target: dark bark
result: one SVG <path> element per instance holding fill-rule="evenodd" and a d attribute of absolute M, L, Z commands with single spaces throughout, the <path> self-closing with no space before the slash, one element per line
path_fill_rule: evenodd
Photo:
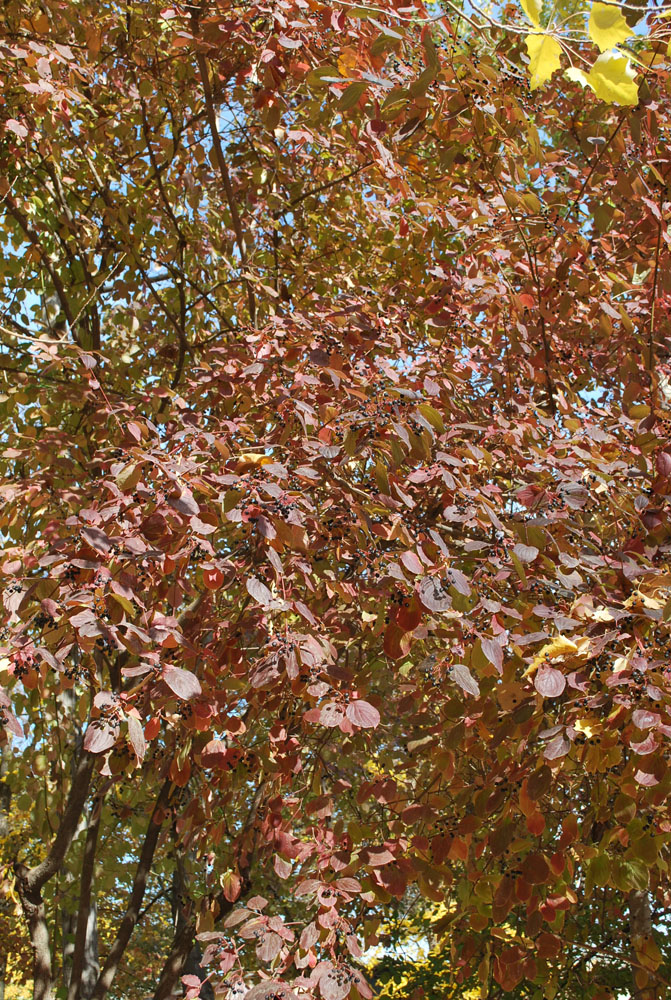
<path fill-rule="evenodd" d="M 152 1000 L 167 1000 L 171 995 L 180 978 L 185 972 L 187 962 L 191 961 L 198 946 L 195 939 L 196 931 L 196 922 L 189 913 L 189 917 L 178 923 L 170 952 L 165 962 Z M 261 783 L 257 788 L 240 835 L 239 844 L 243 843 L 245 836 L 253 826 L 266 791 L 265 783 Z M 251 887 L 251 874 L 254 864 L 255 850 L 239 855 L 240 862 L 241 887 L 240 896 L 245 895 Z M 235 904 L 227 900 L 222 890 L 216 897 L 217 914 L 215 924 L 230 912 Z M 198 967 L 194 974 L 203 977 L 199 961 Z"/>
<path fill-rule="evenodd" d="M 6 744 L 0 753 L 0 840 L 4 841 L 9 832 L 9 816 L 11 801 L 11 789 L 5 778 L 7 772 L 10 752 L 9 746 Z M 8 958 L 6 941 L 0 941 L 0 1000 L 4 1000 L 7 962 Z M 0 904 L 3 923 L 9 917 L 7 901 L 3 900 Z"/>
<path fill-rule="evenodd" d="M 171 996 L 180 976 L 188 974 L 197 976 L 203 983 L 200 994 L 202 1000 L 214 1000 L 214 991 L 209 982 L 204 982 L 205 973 L 201 965 L 202 953 L 199 943 L 195 941 L 196 923 L 192 918 L 187 897 L 187 889 L 183 858 L 176 843 L 175 848 L 175 867 L 173 873 L 171 908 L 173 920 L 174 934 L 171 950 L 164 964 L 153 999 Z"/>
<path fill-rule="evenodd" d="M 160 791 L 151 816 L 143 844 L 134 878 L 128 905 L 117 934 L 91 996 L 91 1000 L 102 1000 L 108 992 L 114 980 L 122 957 L 138 920 L 154 855 L 164 819 L 164 811 L 170 799 L 172 784 L 167 778 Z"/>
<path fill-rule="evenodd" d="M 196 921 L 192 918 L 179 920 L 170 952 L 165 962 L 152 1000 L 166 1000 L 173 995 L 173 991 L 181 976 L 189 972 L 203 979 L 204 975 L 200 962 L 201 955 L 199 945 L 196 941 Z M 216 898 L 217 912 L 215 924 L 221 921 L 233 908 L 235 904 L 226 899 L 222 891 Z M 250 875 L 248 871 L 243 877 L 241 889 L 241 897 L 247 893 L 252 885 Z M 203 1000 L 208 1000 L 214 993 L 204 992 L 211 989 L 207 983 L 201 993 Z"/>

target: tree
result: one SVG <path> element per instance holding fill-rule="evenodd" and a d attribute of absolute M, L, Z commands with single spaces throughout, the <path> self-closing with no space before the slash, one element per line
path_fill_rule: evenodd
<path fill-rule="evenodd" d="M 3 21 L 2 196 L 3 545 L 2 720 L 14 759 L 2 791 L 30 821 L 12 828 L 14 889 L 33 956 L 33 998 L 213 996 L 216 985 L 274 996 L 370 997 L 364 950 L 378 943 L 397 901 L 443 905 L 435 944 L 449 937 L 449 981 L 460 994 L 605 997 L 624 987 L 640 1000 L 663 996 L 669 963 L 665 926 L 669 887 L 669 632 L 670 350 L 668 17 L 639 3 L 504 7 L 495 14 L 457 5 L 274 3 L 134 4 L 9 0 Z"/>

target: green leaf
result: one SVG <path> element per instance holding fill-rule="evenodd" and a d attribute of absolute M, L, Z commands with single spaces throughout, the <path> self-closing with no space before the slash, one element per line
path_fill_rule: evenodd
<path fill-rule="evenodd" d="M 635 72 L 629 59 L 614 52 L 608 52 L 603 54 L 597 59 L 589 73 L 587 79 L 596 96 L 607 102 L 622 105 L 633 106 L 638 103 L 638 86 L 635 80 Z"/>
<path fill-rule="evenodd" d="M 596 2 L 592 5 L 588 27 L 590 37 L 596 44 L 602 52 L 611 49 L 631 36 L 632 31 L 621 12 L 618 5 Z"/>
<path fill-rule="evenodd" d="M 525 39 L 530 61 L 529 68 L 531 79 L 531 90 L 536 89 L 550 78 L 556 69 L 560 68 L 561 47 L 558 41 L 548 34 L 534 33 L 528 35 Z"/>
<path fill-rule="evenodd" d="M 369 85 L 364 81 L 357 81 L 348 86 L 338 101 L 338 108 L 342 111 L 348 110 L 355 106 Z"/>
<path fill-rule="evenodd" d="M 520 0 L 521 6 L 528 18 L 535 27 L 540 27 L 540 17 L 542 9 L 542 0 Z"/>

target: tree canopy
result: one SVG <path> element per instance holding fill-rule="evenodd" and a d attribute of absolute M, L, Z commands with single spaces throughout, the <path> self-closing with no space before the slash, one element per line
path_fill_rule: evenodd
<path fill-rule="evenodd" d="M 0 284 L 0 529 L 3 619 L 0 635 L 0 860 L 3 876 L 1 985 L 33 1000 L 224 998 L 519 997 L 660 1000 L 669 982 L 671 638 L 671 351 L 669 11 L 654 4 L 527 0 L 480 9 L 469 3 L 213 0 L 185 3 L 6 0 L 0 27 Z"/>

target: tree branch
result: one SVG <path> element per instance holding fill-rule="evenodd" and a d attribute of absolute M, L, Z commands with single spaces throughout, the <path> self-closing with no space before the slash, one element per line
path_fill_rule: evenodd
<path fill-rule="evenodd" d="M 47 856 L 40 864 L 28 870 L 25 879 L 26 888 L 39 892 L 44 885 L 60 868 L 76 832 L 83 808 L 87 798 L 94 767 L 94 756 L 84 751 L 80 757 L 75 768 L 69 795 L 57 833 Z"/>
<path fill-rule="evenodd" d="M 76 832 L 78 824 L 89 790 L 94 764 L 94 756 L 84 751 L 76 764 L 69 794 L 58 830 L 46 858 L 38 865 L 31 869 L 17 861 L 14 866 L 17 890 L 27 924 L 33 952 L 33 1000 L 50 1000 L 52 991 L 51 954 L 45 906 L 42 896 L 42 888 L 49 879 L 59 871 Z"/>
<path fill-rule="evenodd" d="M 185 964 L 194 945 L 196 930 L 196 921 L 192 916 L 178 925 L 170 952 L 164 964 L 154 996 L 152 1000 L 167 1000 L 172 994 L 173 989 L 183 971 Z M 265 782 L 258 786 L 240 834 L 241 839 L 253 825 L 266 790 Z M 246 895 L 251 886 L 251 873 L 254 862 L 253 851 L 247 858 L 246 864 L 239 867 L 241 874 L 241 885 L 240 896 Z M 217 923 L 230 912 L 235 904 L 227 899 L 222 890 L 214 899 L 218 912 L 214 922 Z"/>
<path fill-rule="evenodd" d="M 108 992 L 114 980 L 122 957 L 138 920 L 149 874 L 164 818 L 163 812 L 171 797 L 172 785 L 171 779 L 166 779 L 158 795 L 149 823 L 135 873 L 128 906 L 121 922 L 117 936 L 111 947 L 106 961 L 91 996 L 91 1000 L 102 1000 Z"/>
<path fill-rule="evenodd" d="M 37 235 L 30 226 L 27 218 L 10 197 L 6 201 L 9 214 L 17 221 L 29 242 L 40 251 L 40 261 L 44 266 L 49 275 L 70 329 L 71 335 L 79 346 L 79 341 L 75 329 L 75 320 L 61 279 L 48 257 Z"/>
<path fill-rule="evenodd" d="M 216 116 L 210 84 L 207 63 L 204 55 L 199 53 L 197 59 L 202 82 L 205 101 L 207 118 L 212 136 L 213 146 L 217 163 L 224 187 L 241 260 L 243 267 L 247 265 L 247 255 L 242 226 L 226 161 L 224 157 L 219 133 L 217 125 Z M 252 326 L 256 326 L 256 301 L 252 285 L 249 279 L 245 279 L 250 319 Z"/>

